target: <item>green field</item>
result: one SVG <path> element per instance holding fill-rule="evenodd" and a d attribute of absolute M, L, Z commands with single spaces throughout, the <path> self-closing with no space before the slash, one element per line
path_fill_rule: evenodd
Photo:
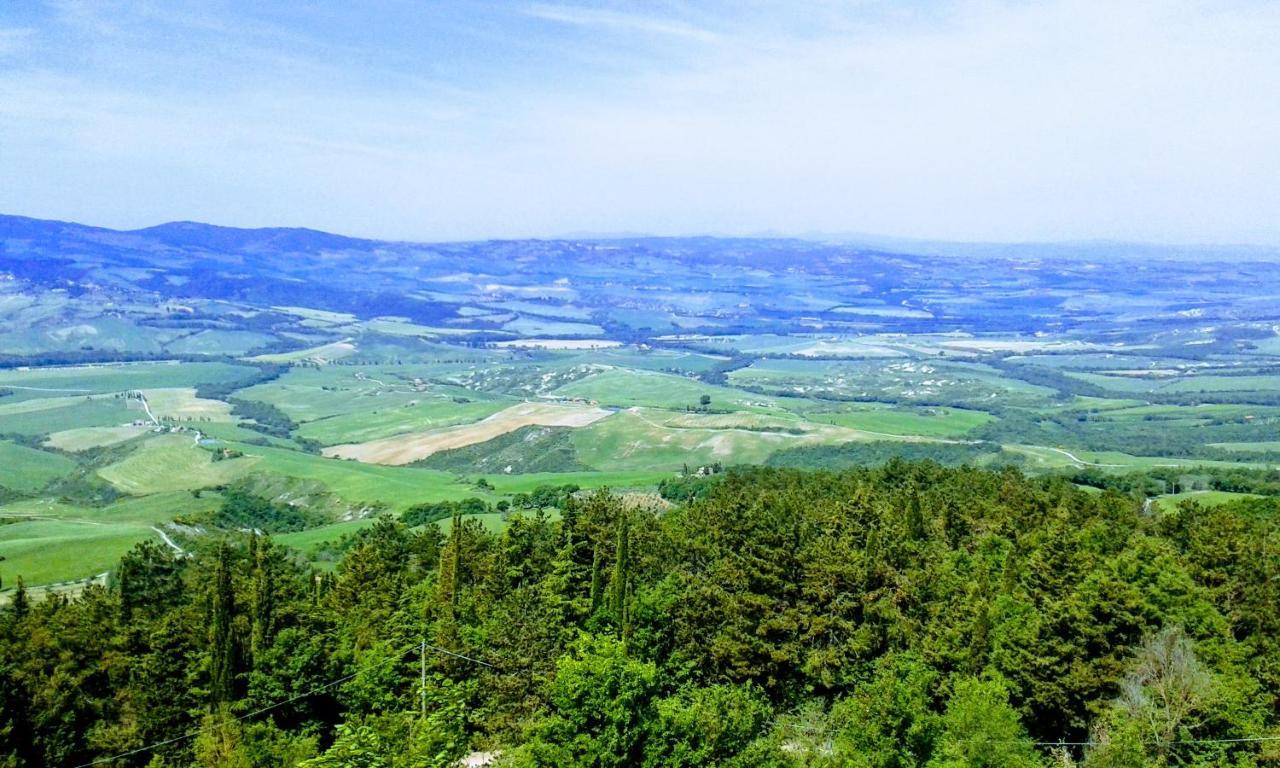
<path fill-rule="evenodd" d="M 160 538 L 153 528 L 173 519 L 176 511 L 195 512 L 211 510 L 218 502 L 216 496 L 197 499 L 184 493 L 156 495 L 140 499 L 126 499 L 102 508 L 76 506 L 44 500 L 18 502 L 0 507 L 0 562 L 0 575 L 6 588 L 12 588 L 15 576 L 22 576 L 28 584 L 35 585 L 82 579 L 110 570 L 127 550 L 140 541 Z"/>
<path fill-rule="evenodd" d="M 798 420 L 760 419 L 756 412 L 747 412 L 744 417 L 732 418 L 723 416 L 673 413 L 665 410 L 634 408 L 619 413 L 573 433 L 572 438 L 579 460 L 593 468 L 639 470 L 650 469 L 681 470 L 683 466 L 761 462 L 775 451 L 803 444 L 858 439 L 857 435 L 838 428 L 806 424 Z"/>
<path fill-rule="evenodd" d="M 177 354 L 211 354 L 242 355 L 256 348 L 275 342 L 275 337 L 260 333 L 248 331 L 203 330 L 190 335 L 181 337 L 165 344 L 166 352 Z"/>
<path fill-rule="evenodd" d="M 1193 491 L 1183 493 L 1163 495 L 1155 498 L 1155 502 L 1163 509 L 1169 511 L 1176 509 L 1179 504 L 1190 501 L 1203 506 L 1214 506 L 1246 498 L 1257 498 L 1257 496 L 1250 494 L 1219 491 Z"/>
<path fill-rule="evenodd" d="M 814 413 L 808 415 L 811 419 L 860 430 L 898 435 L 915 435 L 935 437 L 957 437 L 993 420 L 993 415 L 984 412 L 951 408 L 880 408 L 863 410 L 851 410 L 832 414 Z"/>
<path fill-rule="evenodd" d="M 643 406 L 657 408 L 680 409 L 698 406 L 701 396 L 711 397 L 711 408 L 760 411 L 777 406 L 777 400 L 771 397 L 708 384 L 686 377 L 650 371 L 614 368 L 570 383 L 555 390 L 554 395 L 597 402 L 602 405 L 620 407 Z"/>
<path fill-rule="evenodd" d="M 496 399 L 459 403 L 444 395 L 419 395 L 418 398 L 389 397 L 381 398 L 371 409 L 333 415 L 306 422 L 298 431 L 299 436 L 317 441 L 325 445 L 368 441 L 403 433 L 441 428 L 478 421 L 507 407 L 512 401 Z"/>
<path fill-rule="evenodd" d="M 458 500 L 472 496 L 485 496 L 468 483 L 459 480 L 450 474 L 411 467 L 389 467 L 328 458 L 281 448 L 234 443 L 229 444 L 245 453 L 244 460 L 253 462 L 252 471 L 320 482 L 337 496 L 353 504 L 382 505 L 397 511 L 425 501 Z"/>
<path fill-rule="evenodd" d="M 107 396 L 67 396 L 0 404 L 0 433 L 15 433 L 27 435 L 45 435 L 56 432 L 86 427 L 111 427 L 120 425 L 143 417 L 141 411 L 127 409 L 124 399 Z"/>
<path fill-rule="evenodd" d="M 644 470 L 634 471 L 615 470 L 566 473 L 536 473 L 517 475 L 492 474 L 483 476 L 494 488 L 497 494 L 527 493 L 542 485 L 560 486 L 574 483 L 584 489 L 608 488 L 612 490 L 639 489 L 652 488 L 662 481 L 676 476 L 676 472 L 661 470 Z"/>
<path fill-rule="evenodd" d="M 76 466 L 73 461 L 59 454 L 34 449 L 7 441 L 0 441 L 0 486 L 19 491 L 30 492 L 39 490 L 52 480 L 69 474 Z"/>
<path fill-rule="evenodd" d="M 249 456 L 215 463 L 211 453 L 195 445 L 191 434 L 166 434 L 150 438 L 125 459 L 100 469 L 98 475 L 124 493 L 135 495 L 144 495 L 205 488 L 225 484 L 252 471 L 258 460 Z"/>
<path fill-rule="evenodd" d="M 86 427 L 70 429 L 52 433 L 45 441 L 45 445 L 61 450 L 75 452 L 116 444 L 139 437 L 149 431 L 147 427 L 128 425 L 120 426 Z"/>
<path fill-rule="evenodd" d="M 1250 452 L 1280 451 L 1280 441 L 1257 441 L 1253 442 L 1225 443 L 1212 443 L 1211 446 L 1235 451 Z"/>
<path fill-rule="evenodd" d="M 57 394 L 113 393 L 137 389 L 177 388 L 231 381 L 243 378 L 253 372 L 249 367 L 224 363 L 184 362 L 143 362 L 145 363 L 105 364 L 0 370 L 0 386 L 18 390 L 18 397 L 46 397 Z"/>
<path fill-rule="evenodd" d="M 319 545 L 337 540 L 343 536 L 373 525 L 377 519 L 373 517 L 334 523 L 297 532 L 281 534 L 273 537 L 276 542 L 305 553 L 312 553 Z"/>
<path fill-rule="evenodd" d="M 1009 444 L 1004 446 L 1005 450 L 1024 455 L 1028 458 L 1032 469 L 1062 469 L 1084 467 L 1094 467 L 1118 472 L 1156 468 L 1191 467 L 1258 467 L 1258 464 L 1187 458 L 1147 456 L 1137 456 L 1116 452 L 1104 451 L 1068 450 L 1052 447 Z"/>
<path fill-rule="evenodd" d="M 197 362 L 58 367 L 0 372 L 0 434 L 25 435 L 52 449 L 47 452 L 0 440 L 0 486 L 36 495 L 52 481 L 67 477 L 78 494 L 99 481 L 130 498 L 99 508 L 35 500 L 58 513 L 5 526 L 9 550 L 32 584 L 101 574 L 132 543 L 155 535 L 150 527 L 210 506 L 210 489 L 233 483 L 282 502 L 305 504 L 331 523 L 279 537 L 304 552 L 418 503 L 479 498 L 490 504 L 546 485 L 648 491 L 687 468 L 765 463 L 777 452 L 803 447 L 799 461 L 819 462 L 850 441 L 910 440 L 922 456 L 930 449 L 971 450 L 979 462 L 1017 461 L 1032 473 L 1098 469 L 1112 474 L 1194 467 L 1260 467 L 1279 447 L 1280 403 L 1215 401 L 1195 388 L 1204 385 L 1229 396 L 1264 386 L 1280 397 L 1280 382 L 1270 376 L 1183 375 L 1151 379 L 1098 372 L 1174 364 L 1179 358 L 1134 350 L 1132 359 L 1083 347 L 1021 355 L 1013 365 L 950 336 L 869 336 L 750 334 L 695 338 L 693 347 L 628 345 L 596 350 L 463 347 L 424 337 L 435 329 L 394 318 L 363 319 L 307 310 L 290 338 L 311 340 L 310 348 L 263 359 L 298 363 L 228 397 L 272 406 L 284 417 L 258 431 L 231 411 L 232 403 L 196 399 L 196 385 L 247 379 L 260 371 L 245 365 Z M 368 464 L 322 457 L 316 447 L 356 443 L 471 424 L 525 401 L 591 403 L 614 412 L 584 426 L 524 427 L 442 455 L 438 469 Z M 173 350 L 243 352 L 263 342 L 265 333 L 206 330 L 174 336 Z M 145 389 L 152 410 L 191 431 L 161 434 L 127 424 L 147 417 L 118 393 Z M 526 326 L 558 330 L 581 322 L 521 316 Z M 128 508 L 162 499 L 131 519 Z M 322 366 L 306 361 L 328 355 L 341 360 Z M 555 466 L 585 470 L 522 473 Z M 500 515 L 484 516 L 486 526 L 501 526 Z M 1229 497 L 1196 493 L 1201 503 Z M 241 455 L 213 461 L 223 448 Z M 1158 390 L 1165 399 L 1151 404 L 1143 400 Z"/>

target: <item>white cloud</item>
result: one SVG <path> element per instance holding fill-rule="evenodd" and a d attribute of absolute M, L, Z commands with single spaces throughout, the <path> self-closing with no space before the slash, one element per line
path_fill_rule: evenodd
<path fill-rule="evenodd" d="M 673 19 L 604 9 L 565 5 L 533 4 L 524 9 L 527 15 L 534 18 L 582 27 L 604 28 L 609 30 L 669 36 L 704 42 L 714 42 L 720 40 L 720 35 L 712 31 L 681 21 Z"/>
<path fill-rule="evenodd" d="M 184 217 L 245 224 L 294 223 L 364 234 L 414 238 L 506 236 L 585 230 L 681 232 L 846 231 L 970 239 L 1118 238 L 1280 242 L 1280 49 L 1280 6 L 1263 2 L 1208 6 L 1188 0 L 1151 4 L 1055 0 L 1043 3 L 958 3 L 905 14 L 897 6 L 828 4 L 802 20 L 787 6 L 750 5 L 743 14 L 679 5 L 665 15 L 563 5 L 522 6 L 493 37 L 495 46 L 458 63 L 453 74 L 435 65 L 469 53 L 447 46 L 415 59 L 413 46 L 387 59 L 388 44 L 307 28 L 274 35 L 279 23 L 248 21 L 249 43 L 233 34 L 239 20 L 180 16 L 180 34 L 202 35 L 177 51 L 145 43 L 146 24 L 122 16 L 114 28 L 131 42 L 95 52 L 110 65 L 32 66 L 0 78 L 0 210 L 131 225 Z M 529 43 L 503 72 L 473 73 L 543 25 L 592 33 Z M 580 65 L 594 56 L 612 64 L 598 71 Z M 91 15 L 74 19 L 87 30 L 97 23 Z"/>

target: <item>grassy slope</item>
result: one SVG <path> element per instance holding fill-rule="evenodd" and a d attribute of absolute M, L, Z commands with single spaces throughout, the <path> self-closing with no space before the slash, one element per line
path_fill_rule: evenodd
<path fill-rule="evenodd" d="M 647 371 L 624 369 L 612 369 L 567 384 L 557 389 L 554 394 L 597 401 L 602 405 L 621 407 L 642 406 L 660 408 L 682 409 L 688 406 L 698 406 L 701 395 L 710 395 L 713 408 L 761 411 L 780 405 L 775 398 L 708 384 L 686 377 Z"/>
<path fill-rule="evenodd" d="M 384 466 L 332 459 L 280 448 L 230 443 L 255 462 L 254 471 L 276 473 L 295 478 L 320 481 L 339 497 L 354 503 L 381 503 L 398 510 L 426 501 L 463 499 L 478 494 L 467 484 L 458 481 L 450 474 L 417 468 Z"/>
<path fill-rule="evenodd" d="M 1193 501 L 1203 506 L 1214 506 L 1243 498 L 1258 498 L 1253 494 L 1216 491 L 1194 491 L 1182 493 L 1162 495 L 1156 498 L 1156 502 L 1163 510 L 1172 511 L 1181 503 L 1185 501 Z"/>
<path fill-rule="evenodd" d="M 210 451 L 195 446 L 192 434 L 165 434 L 148 439 L 135 451 L 124 459 L 99 470 L 98 475 L 121 491 L 134 495 L 142 495 L 174 491 L 199 489 L 228 483 L 251 471 L 258 462 L 251 457 L 215 462 Z"/>
<path fill-rule="evenodd" d="M 36 368 L 26 370 L 14 369 L 0 371 L 0 386 L 21 387 L 38 387 L 50 389 L 72 389 L 80 391 L 65 394 L 91 393 L 110 393 L 136 389 L 191 387 L 201 383 L 213 383 L 236 380 L 253 373 L 251 368 L 223 363 L 131 363 L 125 364 Z M 42 398 L 50 394 L 36 394 Z"/>
<path fill-rule="evenodd" d="M 7 441 L 0 441 L 0 485 L 15 490 L 26 492 L 37 491 L 51 480 L 69 474 L 76 466 L 74 461 L 62 455 L 30 448 Z"/>
<path fill-rule="evenodd" d="M 855 429 L 899 435 L 915 435 L 937 437 L 956 437 L 993 420 L 993 416 L 985 412 L 954 408 L 926 408 L 916 409 L 886 408 L 854 410 L 836 414 L 812 414 L 812 420 L 830 423 Z"/>
<path fill-rule="evenodd" d="M 219 502 L 215 495 L 195 500 L 188 492 L 122 500 L 103 508 L 82 507 L 43 500 L 20 502 L 0 507 L 0 518 L 21 521 L 0 525 L 0 570 L 6 589 L 13 586 L 15 576 L 20 575 L 31 585 L 84 578 L 109 570 L 137 542 L 158 536 L 151 527 L 169 521 L 180 512 L 209 511 Z"/>
<path fill-rule="evenodd" d="M 83 397 L 64 397 L 25 401 L 0 406 L 0 433 L 17 433 L 29 435 L 48 434 L 76 428 L 117 426 L 143 417 L 142 412 L 127 409 L 122 399 L 111 397 L 93 398 Z"/>
<path fill-rule="evenodd" d="M 149 428 L 127 425 L 125 426 L 88 427 L 65 430 L 51 434 L 45 441 L 45 445 L 66 451 L 77 452 L 92 448 L 117 444 L 147 434 Z"/>
<path fill-rule="evenodd" d="M 364 442 L 410 432 L 421 431 L 475 422 L 494 414 L 511 403 L 504 400 L 492 400 L 457 403 L 447 398 L 429 397 L 415 401 L 407 398 L 404 403 L 386 402 L 371 410 L 330 416 L 306 423 L 297 431 L 300 436 L 328 445 Z"/>

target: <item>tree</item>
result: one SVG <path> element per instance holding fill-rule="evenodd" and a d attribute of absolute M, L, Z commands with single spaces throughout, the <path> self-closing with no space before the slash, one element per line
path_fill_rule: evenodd
<path fill-rule="evenodd" d="M 1191 642 L 1180 627 L 1169 627 L 1145 639 L 1121 685 L 1121 692 L 1116 704 L 1126 716 L 1140 723 L 1148 739 L 1156 743 L 1168 743 L 1182 730 L 1194 731 L 1200 723 L 1199 717 L 1212 700 L 1215 686 L 1213 676 L 1197 658 Z"/>
<path fill-rule="evenodd" d="M 631 593 L 631 578 L 629 514 L 625 510 L 620 510 L 617 524 L 615 557 L 613 577 L 611 583 L 611 611 L 620 629 L 624 641 L 630 637 L 631 631 L 630 601 Z"/>
<path fill-rule="evenodd" d="M 16 582 L 16 588 L 12 599 L 10 603 L 10 610 L 14 618 L 20 621 L 29 613 L 30 607 L 30 603 L 22 576 L 18 576 Z"/>
<path fill-rule="evenodd" d="M 460 508 L 455 507 L 451 521 L 449 563 L 449 579 L 448 584 L 449 603 L 452 609 L 456 611 L 459 603 L 461 591 L 462 543 L 462 520 Z"/>
<path fill-rule="evenodd" d="M 1005 682 L 997 678 L 962 678 L 957 681 L 942 719 L 942 730 L 935 753 L 928 764 L 929 768 L 1033 768 L 1044 764 L 1030 739 L 1025 734 L 1016 711 L 1010 706 Z"/>
<path fill-rule="evenodd" d="M 120 598 L 121 615 L 126 622 L 142 618 L 154 618 L 180 604 L 184 598 L 182 577 L 184 561 L 175 556 L 172 549 L 157 542 L 148 540 L 137 544 L 123 556 L 117 569 L 117 582 Z"/>
<path fill-rule="evenodd" d="M 600 610 L 603 599 L 603 554 L 601 545 L 597 543 L 594 548 L 593 560 L 590 585 L 590 597 L 591 611 L 593 615 Z"/>
<path fill-rule="evenodd" d="M 209 628 L 209 656 L 210 702 L 215 705 L 233 701 L 235 697 L 236 653 L 234 632 L 235 600 L 232 576 L 232 555 L 229 545 L 224 541 L 219 544 L 213 582 Z"/>
<path fill-rule="evenodd" d="M 1158 766 L 1172 763 L 1235 764 L 1231 752 L 1252 749 L 1254 745 L 1229 740 L 1254 735 L 1264 728 L 1265 714 L 1240 701 L 1256 701 L 1256 683 L 1233 675 L 1214 673 L 1197 655 L 1194 643 L 1179 626 L 1170 626 L 1146 637 L 1135 653 L 1120 684 L 1120 692 L 1094 729 L 1093 740 L 1096 744 L 1085 757 L 1088 768 L 1126 768 L 1130 766 Z"/>
<path fill-rule="evenodd" d="M 648 768 L 699 768 L 721 764 L 741 754 L 765 726 L 773 711 L 760 689 L 751 685 L 716 685 L 689 688 L 673 696 L 658 700 L 655 704 L 655 717 L 648 730 L 644 766 Z"/>
<path fill-rule="evenodd" d="M 881 657 L 871 678 L 859 684 L 849 696 L 837 701 L 832 710 L 832 718 L 836 727 L 836 752 L 852 768 L 892 768 L 923 765 L 932 752 L 941 727 L 940 718 L 931 709 L 933 691 L 940 675 L 915 654 L 908 652 Z"/>
<path fill-rule="evenodd" d="M 375 728 L 366 724 L 349 723 L 339 726 L 334 743 L 323 755 L 301 763 L 299 768 L 395 768 L 389 753 L 401 745 L 389 744 L 382 734 Z"/>
<path fill-rule="evenodd" d="M 261 655 L 270 644 L 274 632 L 275 612 L 275 564 L 273 558 L 273 549 L 269 538 L 264 537 L 261 544 L 257 544 L 259 537 L 255 534 L 251 534 L 251 565 L 253 569 L 253 576 L 251 600 L 251 621 L 250 652 L 255 666 Z"/>
<path fill-rule="evenodd" d="M 196 764 L 202 768 L 253 768 L 253 763 L 242 747 L 243 726 L 223 708 L 215 714 L 206 715 L 202 723 L 194 745 Z"/>
<path fill-rule="evenodd" d="M 524 767 L 571 768 L 630 768 L 643 762 L 645 728 L 652 717 L 652 700 L 656 689 L 657 671 L 653 664 L 629 658 L 621 641 L 607 636 L 582 635 L 571 654 L 560 659 L 549 697 L 551 714 L 535 726 L 530 740 L 514 759 L 515 765 Z"/>

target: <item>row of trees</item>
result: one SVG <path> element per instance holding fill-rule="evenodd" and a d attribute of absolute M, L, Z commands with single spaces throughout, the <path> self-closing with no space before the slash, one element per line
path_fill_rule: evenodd
<path fill-rule="evenodd" d="M 0 619 L 0 765 L 73 765 L 138 750 L 103 764 L 119 766 L 447 766 L 472 749 L 493 750 L 509 766 L 1034 766 L 1080 762 L 1092 768 L 1175 765 L 1261 765 L 1273 759 L 1280 711 L 1280 507 L 1264 499 L 1149 518 L 1131 497 L 1118 493 L 1088 494 L 1061 480 L 892 461 L 880 469 L 825 473 L 773 470 L 730 471 L 666 512 L 630 508 L 606 493 L 565 497 L 558 521 L 536 512 L 512 515 L 501 534 L 454 513 L 448 532 L 384 519 L 354 540 L 333 572 L 316 572 L 262 536 L 206 540 L 189 559 L 147 543 L 125 556 L 112 586 L 6 609 Z"/>

